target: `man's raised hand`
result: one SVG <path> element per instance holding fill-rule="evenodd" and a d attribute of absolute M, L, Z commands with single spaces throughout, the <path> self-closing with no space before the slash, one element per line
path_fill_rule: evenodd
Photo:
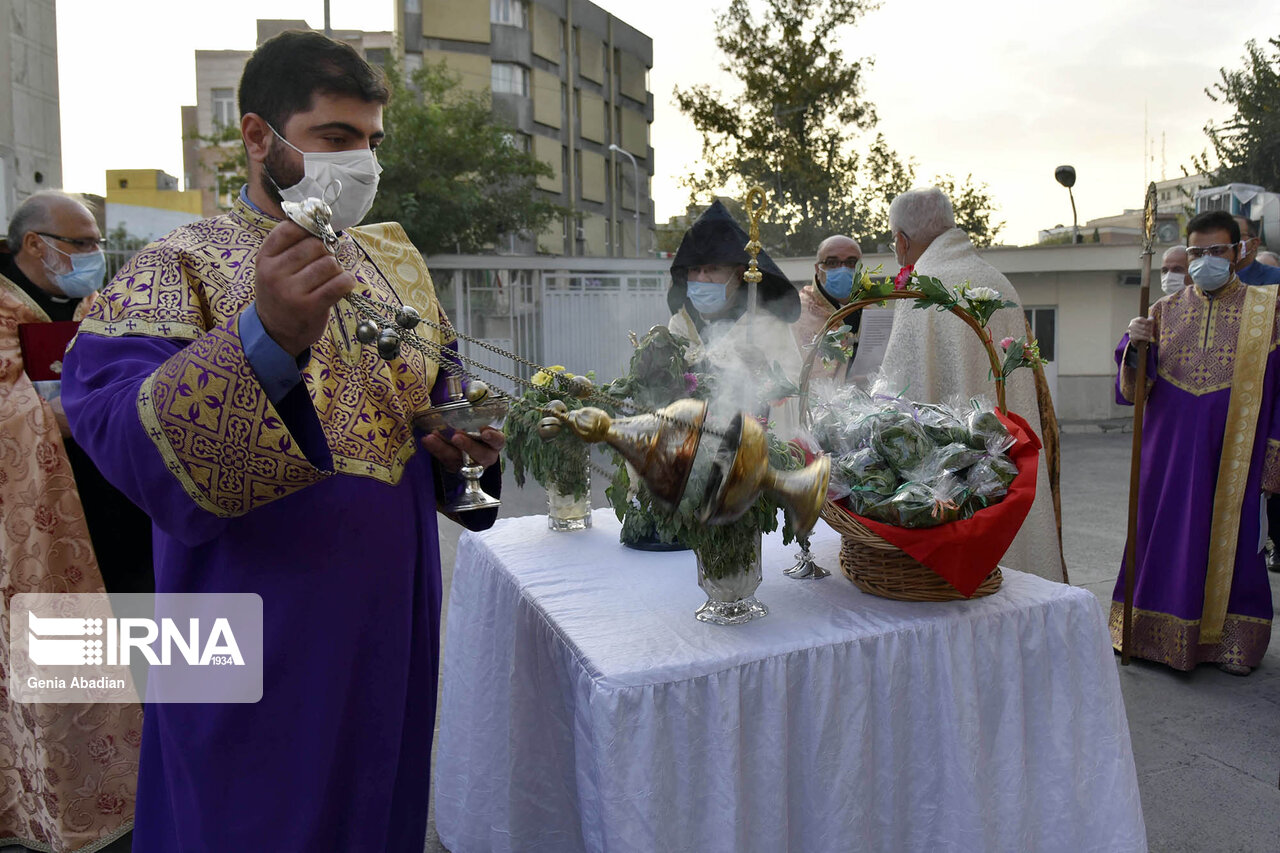
<path fill-rule="evenodd" d="M 323 335 L 331 307 L 355 288 L 356 282 L 350 274 L 344 271 L 322 242 L 294 223 L 286 220 L 281 222 L 268 234 L 259 252 L 256 265 L 256 305 L 258 315 L 267 334 L 288 353 L 296 358 Z"/>

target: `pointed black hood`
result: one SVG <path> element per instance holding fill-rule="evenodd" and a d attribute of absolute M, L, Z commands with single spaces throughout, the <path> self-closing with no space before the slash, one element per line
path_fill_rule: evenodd
<path fill-rule="evenodd" d="M 687 275 L 690 267 L 708 264 L 734 264 L 749 265 L 750 259 L 745 247 L 749 239 L 747 232 L 735 221 L 721 201 L 716 200 L 693 224 L 685 234 L 670 268 L 672 283 L 667 295 L 669 309 L 675 315 L 683 306 L 700 327 L 703 320 L 687 298 Z M 768 255 L 762 251 L 757 258 L 758 268 L 763 275 L 759 288 L 760 307 L 788 324 L 800 317 L 801 305 L 797 290 Z M 733 317 L 741 316 L 747 309 L 747 287 L 744 282 L 733 298 Z"/>

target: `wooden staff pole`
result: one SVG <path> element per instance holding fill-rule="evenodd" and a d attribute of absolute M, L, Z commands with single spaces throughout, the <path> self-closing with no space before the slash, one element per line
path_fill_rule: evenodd
<path fill-rule="evenodd" d="M 1129 665 L 1132 628 L 1132 614 L 1139 554 L 1137 543 L 1138 508 L 1142 438 L 1147 379 L 1148 341 L 1137 341 L 1134 347 L 1137 359 L 1134 393 L 1134 411 L 1125 567 L 1125 594 L 1122 618 L 1121 665 Z M 1148 185 L 1144 209 L 1144 247 L 1139 302 L 1139 316 L 1146 317 L 1149 311 L 1150 289 L 1156 210 L 1156 189 L 1154 182 Z"/>

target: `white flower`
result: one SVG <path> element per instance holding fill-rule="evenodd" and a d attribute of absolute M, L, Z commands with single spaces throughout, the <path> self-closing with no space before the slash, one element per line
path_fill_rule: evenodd
<path fill-rule="evenodd" d="M 970 301 L 977 302 L 995 301 L 1001 298 L 1000 293 L 991 287 L 979 286 L 971 289 L 965 294 Z"/>

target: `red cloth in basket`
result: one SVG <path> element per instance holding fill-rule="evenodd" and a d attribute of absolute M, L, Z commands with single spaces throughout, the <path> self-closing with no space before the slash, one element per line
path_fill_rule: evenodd
<path fill-rule="evenodd" d="M 902 528 L 869 519 L 852 512 L 842 500 L 837 505 L 871 531 L 934 571 L 966 597 L 970 596 L 994 569 L 1012 542 L 1030 510 L 1036 491 L 1038 460 L 1041 443 L 1029 424 L 1017 414 L 995 412 L 1017 442 L 1007 453 L 1019 471 L 1002 501 L 977 512 L 970 518 L 927 528 Z"/>

